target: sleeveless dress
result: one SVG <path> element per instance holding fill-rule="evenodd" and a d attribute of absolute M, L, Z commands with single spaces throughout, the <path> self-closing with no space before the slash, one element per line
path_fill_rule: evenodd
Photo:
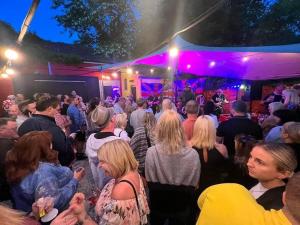
<path fill-rule="evenodd" d="M 99 225 L 134 225 L 147 224 L 147 216 L 149 213 L 149 209 L 143 184 L 141 177 L 139 175 L 140 189 L 137 194 L 140 208 L 140 212 L 138 212 L 137 202 L 135 198 L 124 200 L 116 200 L 111 198 L 112 191 L 115 184 L 115 179 L 110 180 L 103 189 L 98 200 L 95 208 L 96 212 L 99 217 Z"/>
<path fill-rule="evenodd" d="M 208 156 L 207 158 L 207 162 L 205 162 L 203 154 L 203 149 L 198 149 L 200 148 L 193 147 L 197 152 L 198 153 L 201 164 L 201 171 L 200 176 L 199 187 L 198 192 L 200 193 L 209 186 L 224 182 L 225 181 L 227 170 L 226 172 L 227 165 L 227 161 L 225 157 L 215 148 L 212 149 L 207 151 Z"/>

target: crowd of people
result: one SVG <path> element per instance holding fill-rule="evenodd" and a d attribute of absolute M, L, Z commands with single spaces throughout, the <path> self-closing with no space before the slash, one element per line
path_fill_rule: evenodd
<path fill-rule="evenodd" d="M 184 111 L 168 98 L 161 99 L 160 107 L 153 110 L 147 99 L 119 96 L 113 101 L 101 101 L 97 96 L 86 103 L 74 90 L 70 95 L 53 96 L 48 93 L 37 93 L 30 99 L 25 99 L 23 95 L 9 96 L 4 105 L 8 116 L 0 118 L 0 201 L 6 204 L 0 206 L 0 224 L 33 224 L 70 225 L 74 224 L 127 225 L 149 224 L 154 225 L 255 224 L 300 224 L 300 175 L 299 171 L 300 149 L 300 136 L 299 93 L 294 89 L 285 89 L 279 84 L 272 93 L 261 102 L 270 110 L 269 116 L 263 121 L 256 122 L 249 117 L 247 104 L 241 100 L 232 101 L 230 109 L 231 118 L 220 123 L 218 116 L 222 111 L 222 104 L 227 101 L 221 90 L 218 90 L 211 100 L 200 105 L 188 87 L 183 94 L 181 100 Z M 52 214 L 54 209 L 58 212 L 52 218 L 45 222 L 45 218 Z"/>

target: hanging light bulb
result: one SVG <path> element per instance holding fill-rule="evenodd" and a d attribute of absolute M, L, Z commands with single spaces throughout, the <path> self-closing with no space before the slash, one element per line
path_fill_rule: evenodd
<path fill-rule="evenodd" d="M 179 53 L 179 49 L 177 47 L 173 47 L 169 50 L 169 54 L 171 58 L 173 58 L 177 57 Z"/>

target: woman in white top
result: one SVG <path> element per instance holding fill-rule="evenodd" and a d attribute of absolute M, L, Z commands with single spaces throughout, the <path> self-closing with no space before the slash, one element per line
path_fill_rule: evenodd
<path fill-rule="evenodd" d="M 129 139 L 128 134 L 125 130 L 127 123 L 128 119 L 127 118 L 127 114 L 125 113 L 120 113 L 122 114 L 117 114 L 115 117 L 115 124 L 114 135 L 121 138 L 122 139 L 128 142 L 130 141 L 130 137 Z"/>
<path fill-rule="evenodd" d="M 282 198 L 282 194 L 285 189 L 285 183 L 283 180 L 290 177 L 293 173 L 297 165 L 296 157 L 294 152 L 291 148 L 284 144 L 274 143 L 268 143 L 266 144 L 259 144 L 254 147 L 250 153 L 250 156 L 247 164 L 249 173 L 250 176 L 258 180 L 259 183 L 250 189 L 250 191 L 259 204 L 261 204 L 266 210 L 273 209 L 280 209 L 283 207 Z"/>

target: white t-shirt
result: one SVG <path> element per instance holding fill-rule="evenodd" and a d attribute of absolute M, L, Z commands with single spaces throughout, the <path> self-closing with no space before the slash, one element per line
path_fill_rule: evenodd
<path fill-rule="evenodd" d="M 209 114 L 211 115 L 208 115 L 212 120 L 215 126 L 215 128 L 218 128 L 219 124 L 217 116 L 213 114 Z"/>
<path fill-rule="evenodd" d="M 263 185 L 259 182 L 258 184 L 254 186 L 249 190 L 252 195 L 255 199 L 257 199 L 265 193 L 268 189 L 262 186 Z"/>
<path fill-rule="evenodd" d="M 128 138 L 128 133 L 124 130 L 120 128 L 115 128 L 114 131 L 114 135 L 121 138 L 121 139 L 126 141 L 129 142 L 130 140 L 129 136 Z"/>

